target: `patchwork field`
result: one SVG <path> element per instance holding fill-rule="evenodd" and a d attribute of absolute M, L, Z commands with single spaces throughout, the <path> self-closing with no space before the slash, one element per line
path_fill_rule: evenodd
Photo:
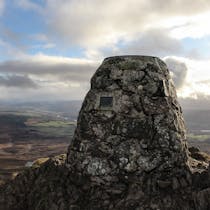
<path fill-rule="evenodd" d="M 40 115 L 20 113 L 0 113 L 0 179 L 0 183 L 5 181 L 5 180 L 14 176 L 26 166 L 30 166 L 32 162 L 38 158 L 43 157 L 49 157 L 54 156 L 58 154 L 65 153 L 72 137 L 75 127 L 75 122 L 66 121 L 66 120 L 54 117 L 44 115 Z"/>

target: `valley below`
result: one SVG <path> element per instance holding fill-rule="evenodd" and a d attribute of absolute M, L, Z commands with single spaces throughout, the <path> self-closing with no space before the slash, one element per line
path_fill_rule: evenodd
<path fill-rule="evenodd" d="M 56 155 L 66 153 L 70 142 L 73 136 L 76 125 L 76 120 L 82 102 L 61 102 L 63 103 L 41 104 L 33 104 L 13 105 L 2 107 L 0 105 L 0 184 L 4 183 L 7 180 L 13 178 L 26 167 L 30 167 L 36 159 L 52 157 Z M 202 151 L 210 154 L 210 110 L 184 110 L 184 116 L 187 127 L 187 137 L 189 146 L 193 146 L 197 147 Z"/>
<path fill-rule="evenodd" d="M 0 112 L 0 184 L 5 182 L 8 179 L 15 177 L 17 173 L 24 169 L 23 168 L 31 166 L 36 159 L 43 157 L 51 157 L 59 154 L 66 153 L 69 144 L 73 134 L 75 127 L 75 121 L 66 120 L 58 115 L 59 116 L 45 115 L 36 113 L 10 112 Z"/>

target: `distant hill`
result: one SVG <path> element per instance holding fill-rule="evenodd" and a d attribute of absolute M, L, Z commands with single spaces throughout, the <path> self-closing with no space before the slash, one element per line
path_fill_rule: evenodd
<path fill-rule="evenodd" d="M 207 132 L 209 129 L 209 134 L 210 132 L 210 110 L 184 110 L 184 117 L 186 122 L 187 128 L 188 126 L 189 131 L 198 131 L 202 130 Z"/>
<path fill-rule="evenodd" d="M 69 120 L 76 120 L 82 103 L 82 101 L 78 101 L 74 100 L 76 101 L 58 101 L 52 102 L 54 101 L 49 102 L 45 101 L 39 102 L 4 102 L 0 103 L 0 112 L 14 111 L 15 112 L 32 112 L 41 114 L 54 116 L 58 116 L 58 115 L 64 118 L 69 118 Z"/>
<path fill-rule="evenodd" d="M 36 102 L 16 102 L 18 103 L 10 102 L 5 102 L 0 103 L 0 112 L 4 111 L 25 112 L 30 112 L 39 113 L 45 115 L 53 116 L 55 117 L 59 116 L 62 118 L 66 118 L 69 120 L 77 120 L 77 117 L 82 104 L 82 100 L 75 100 L 71 101 L 54 101 L 46 102 L 48 101 Z M 192 100 L 192 107 L 189 102 L 190 101 L 187 102 L 182 99 L 180 102 L 183 108 L 183 111 L 186 124 L 187 127 L 189 132 L 194 132 L 194 131 L 198 132 L 201 130 L 210 130 L 210 107 L 208 110 L 208 106 L 203 107 L 201 106 L 199 110 L 199 104 L 195 104 Z"/>

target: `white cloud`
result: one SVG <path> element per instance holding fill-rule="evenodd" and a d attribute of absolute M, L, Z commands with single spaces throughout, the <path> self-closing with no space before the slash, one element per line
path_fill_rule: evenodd
<path fill-rule="evenodd" d="M 43 12 L 43 8 L 38 4 L 37 4 L 30 0 L 14 0 L 17 6 L 18 6 L 23 9 L 28 10 L 32 10 L 40 12 Z"/>
<path fill-rule="evenodd" d="M 56 46 L 56 44 L 52 43 L 47 43 L 41 46 L 41 48 L 45 49 L 49 49 L 57 47 Z"/>
<path fill-rule="evenodd" d="M 77 44 L 88 49 L 90 48 L 111 47 L 118 44 L 119 41 L 124 41 L 126 42 L 131 41 L 144 32 L 149 29 L 154 29 L 154 27 L 166 27 L 172 30 L 176 25 L 181 31 L 181 27 L 185 24 L 192 18 L 194 19 L 189 26 L 192 32 L 196 31 L 199 27 L 204 28 L 204 26 L 198 26 L 195 15 L 199 15 L 199 14 L 210 10 L 209 0 L 194 1 L 186 0 L 184 2 L 180 0 L 174 1 L 175 0 L 170 0 L 166 2 L 162 0 L 132 0 L 128 2 L 127 0 L 108 0 L 103 2 L 96 0 L 47 0 L 47 19 L 50 27 L 54 34 L 56 34 L 59 38 L 63 38 L 68 44 Z M 165 20 L 169 22 L 178 17 L 183 17 L 178 21 L 174 21 L 173 24 L 167 24 Z M 180 39 L 179 33 L 174 29 L 172 34 Z M 189 36 L 195 36 L 194 33 L 190 33 Z M 198 37 L 205 34 L 197 34 Z M 184 17 L 189 16 L 189 19 Z"/>
<path fill-rule="evenodd" d="M 42 54 L 38 54 L 33 56 L 25 55 L 17 60 L 6 61 L 4 62 L 0 62 L 0 91 L 3 91 L 7 93 L 0 96 L 1 99 L 18 98 L 24 100 L 32 100 L 37 99 L 41 100 L 64 99 L 81 99 L 85 94 L 89 86 L 89 82 L 92 75 L 96 69 L 99 64 L 98 62 L 85 59 L 68 58 L 64 57 L 53 56 L 49 56 Z"/>
<path fill-rule="evenodd" d="M 210 19 L 210 7 L 209 0 L 192 1 L 192 0 L 167 0 L 167 4 L 165 0 L 108 0 L 104 1 L 92 0 L 46 0 L 46 7 L 31 0 L 12 0 L 21 9 L 38 11 L 49 28 L 49 32 L 45 34 L 40 33 L 30 36 L 35 47 L 41 50 L 58 47 L 62 40 L 67 49 L 72 46 L 77 49 L 79 47 L 83 49 L 87 59 L 76 59 L 54 56 L 49 56 L 41 53 L 33 56 L 27 55 L 25 50 L 20 47 L 13 41 L 0 37 L 1 57 L 7 56 L 13 58 L 4 62 L 0 62 L 0 73 L 8 76 L 7 80 L 0 78 L 4 87 L 0 86 L 0 91 L 6 93 L 0 96 L 1 98 L 8 97 L 25 97 L 31 98 L 35 97 L 52 98 L 81 98 L 85 93 L 89 84 L 89 80 L 99 64 L 102 58 L 112 55 L 127 54 L 145 54 L 163 57 L 167 56 L 179 63 L 185 63 L 188 70 L 181 68 L 175 71 L 177 77 L 176 79 L 179 89 L 178 94 L 183 97 L 197 97 L 201 94 L 210 95 L 209 88 L 210 75 L 208 68 L 210 64 L 210 60 L 197 60 L 180 57 L 185 53 L 182 44 L 182 39 L 187 37 L 198 38 L 206 36 L 210 34 L 210 30 L 208 26 L 208 19 Z M 18 81 L 13 75 L 26 81 L 37 84 L 40 88 L 28 89 L 26 84 L 18 89 L 22 88 L 22 92 L 16 88 L 11 86 L 9 81 Z M 3 10 L 3 0 L 0 0 L 0 15 Z M 191 53 L 196 55 L 196 49 Z"/>
<path fill-rule="evenodd" d="M 165 29 L 154 29 L 152 30 L 148 30 L 137 35 L 133 40 L 126 42 L 123 43 L 123 45 L 110 47 L 106 48 L 98 48 L 100 49 L 95 48 L 87 49 L 86 54 L 87 57 L 92 59 L 95 58 L 101 59 L 105 57 L 116 55 L 122 55 L 126 54 L 135 55 L 146 55 L 162 57 L 169 55 L 178 54 L 184 52 L 183 47 L 180 41 L 174 38 L 170 37 Z"/>
<path fill-rule="evenodd" d="M 31 38 L 37 41 L 44 42 L 48 42 L 49 40 L 46 34 L 40 33 L 36 33 L 38 34 L 34 34 L 30 36 Z"/>
<path fill-rule="evenodd" d="M 0 15 L 2 15 L 4 10 L 5 4 L 5 0 L 0 0 Z"/>
<path fill-rule="evenodd" d="M 0 48 L 1 46 L 0 55 L 0 60 L 2 56 L 3 57 L 12 57 L 14 59 L 21 58 L 19 57 L 25 56 L 25 54 L 23 50 L 23 47 L 21 46 L 17 46 L 13 44 L 8 41 L 4 41 L 0 36 Z"/>
<path fill-rule="evenodd" d="M 174 81 L 175 85 L 178 90 L 184 86 L 186 81 L 186 78 L 188 70 L 186 64 L 184 62 L 180 62 L 179 60 L 172 58 L 169 57 L 164 60 L 166 63 L 168 67 L 168 68 L 171 72 L 173 81 Z"/>
<path fill-rule="evenodd" d="M 174 59 L 177 61 L 185 64 L 187 68 L 187 74 L 183 77 L 185 77 L 185 79 L 182 83 L 182 87 L 178 91 L 178 96 L 185 98 L 188 97 L 196 99 L 199 99 L 201 95 L 204 96 L 210 96 L 210 90 L 209 92 L 210 86 L 210 73 L 209 69 L 210 63 L 210 59 L 206 60 L 198 60 L 181 57 L 171 56 L 173 57 L 165 57 L 164 60 L 170 59 Z"/>
<path fill-rule="evenodd" d="M 123 47 L 121 47 L 120 51 L 124 54 L 143 54 L 157 56 L 162 57 L 166 55 L 177 54 L 179 54 L 183 50 L 181 42 L 178 40 L 169 36 L 168 31 L 161 28 L 159 29 L 151 29 L 141 33 L 140 35 L 136 36 L 136 37 L 133 41 L 129 42 Z"/>
<path fill-rule="evenodd" d="M 209 12 L 197 15 L 191 16 L 187 16 L 180 18 L 180 19 L 182 23 L 178 25 L 173 29 L 171 31 L 171 35 L 176 38 L 180 39 L 184 39 L 185 38 L 190 37 L 195 39 L 210 35 L 210 30 L 208 21 L 206 21 L 210 19 L 210 10 Z"/>
<path fill-rule="evenodd" d="M 43 49 L 51 49 L 56 47 L 56 44 L 52 43 L 47 43 L 43 44 L 38 44 L 33 46 L 32 48 L 36 49 L 40 49 L 38 48 Z"/>

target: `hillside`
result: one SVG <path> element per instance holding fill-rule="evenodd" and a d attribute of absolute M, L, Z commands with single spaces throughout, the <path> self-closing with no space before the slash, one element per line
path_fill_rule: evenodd
<path fill-rule="evenodd" d="M 25 166 L 30 166 L 35 159 L 42 157 L 50 157 L 54 156 L 58 154 L 65 153 L 68 145 L 72 137 L 74 130 L 75 126 L 75 122 L 65 120 L 59 117 L 55 117 L 51 115 L 44 115 L 39 113 L 29 112 L 0 112 L 0 126 L 1 130 L 0 137 L 0 178 L 1 182 L 6 179 L 10 178 L 14 176 L 19 172 L 22 171 Z"/>

